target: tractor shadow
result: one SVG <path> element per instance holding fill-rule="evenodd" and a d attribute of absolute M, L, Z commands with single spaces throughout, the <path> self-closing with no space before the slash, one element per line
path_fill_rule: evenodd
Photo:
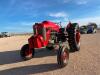
<path fill-rule="evenodd" d="M 9 64 L 20 62 L 23 62 L 25 60 L 21 59 L 20 54 L 20 50 L 14 50 L 12 51 L 0 52 L 0 65 Z M 33 59 L 35 58 L 39 58 L 49 56 L 53 56 L 57 54 L 53 51 L 49 50 L 48 50 L 44 48 L 44 49 L 35 50 L 35 55 Z"/>
<path fill-rule="evenodd" d="M 8 64 L 13 63 L 21 62 L 21 59 L 19 55 L 19 50 L 14 50 L 12 51 L 0 52 L 0 65 Z"/>
<path fill-rule="evenodd" d="M 14 68 L 1 71 L 0 70 L 0 75 L 26 75 L 35 74 L 47 72 L 57 70 L 62 68 L 58 67 L 59 66 L 55 63 L 49 63 L 51 64 L 46 64 L 34 65 L 21 67 Z"/>
<path fill-rule="evenodd" d="M 46 63 L 42 64 L 34 65 L 34 64 L 30 66 L 24 66 L 7 69 L 0 71 L 0 75 L 26 75 L 35 74 L 47 72 L 56 70 L 60 69 L 60 68 L 57 63 L 53 63 L 45 64 Z M 19 62 L 23 62 L 23 61 L 20 56 L 20 50 L 16 50 L 12 51 L 0 52 L 0 65 L 9 64 L 11 64 Z M 56 54 L 55 53 L 54 51 L 48 50 L 44 48 L 44 49 L 41 50 L 41 49 L 35 51 L 35 55 L 33 59 L 36 58 L 44 57 L 48 56 L 52 56 Z"/>
<path fill-rule="evenodd" d="M 0 65 L 9 64 L 15 63 L 22 62 L 25 60 L 21 59 L 20 54 L 20 50 L 14 50 L 12 51 L 0 52 Z M 40 58 L 50 56 L 56 56 L 57 55 L 57 51 L 49 50 L 45 48 L 41 48 L 43 49 L 36 49 L 35 52 L 34 58 L 31 59 L 37 58 Z M 73 53 L 71 50 L 69 53 Z M 76 51 L 75 50 L 75 52 L 76 52 Z"/>
<path fill-rule="evenodd" d="M 34 58 L 39 58 L 49 56 L 54 56 L 58 53 L 57 52 L 53 50 L 49 50 L 45 48 L 41 48 L 43 49 L 37 49 L 35 50 L 35 54 Z"/>

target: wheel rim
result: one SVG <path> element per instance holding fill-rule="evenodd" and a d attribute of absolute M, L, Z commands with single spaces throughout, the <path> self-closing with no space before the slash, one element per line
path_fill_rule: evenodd
<path fill-rule="evenodd" d="M 32 50 L 26 49 L 25 54 L 26 57 L 31 57 L 32 55 Z"/>
<path fill-rule="evenodd" d="M 66 49 L 62 52 L 62 56 L 61 57 L 64 63 L 67 63 L 69 58 L 69 55 L 67 51 L 66 50 Z"/>

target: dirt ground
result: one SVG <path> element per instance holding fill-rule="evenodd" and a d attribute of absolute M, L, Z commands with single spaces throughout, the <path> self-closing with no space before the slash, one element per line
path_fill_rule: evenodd
<path fill-rule="evenodd" d="M 70 54 L 69 64 L 65 67 L 61 69 L 59 67 L 58 69 L 57 62 L 56 53 L 52 51 L 49 51 L 45 49 L 39 50 L 36 51 L 35 56 L 33 59 L 27 61 L 23 61 L 20 57 L 19 51 L 22 46 L 27 43 L 27 39 L 31 36 L 14 36 L 6 38 L 0 38 L 0 75 L 100 75 L 100 31 L 95 34 L 85 34 L 81 36 L 81 50 L 79 52 L 75 52 L 71 53 Z"/>

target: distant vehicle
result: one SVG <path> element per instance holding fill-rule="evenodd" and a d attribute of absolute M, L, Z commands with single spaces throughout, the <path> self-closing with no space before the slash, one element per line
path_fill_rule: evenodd
<path fill-rule="evenodd" d="M 88 35 L 90 33 L 96 33 L 97 29 L 93 26 L 92 25 L 88 25 L 87 27 L 87 31 Z"/>
<path fill-rule="evenodd" d="M 80 32 L 81 34 L 85 34 L 96 33 L 97 31 L 97 24 L 95 23 L 90 23 L 87 25 L 81 26 L 80 28 Z"/>
<path fill-rule="evenodd" d="M 8 32 L 1 32 L 0 37 L 1 38 L 6 37 L 10 37 L 10 36 Z"/>
<path fill-rule="evenodd" d="M 80 29 L 80 33 L 83 34 L 87 34 L 87 26 L 81 26 Z"/>

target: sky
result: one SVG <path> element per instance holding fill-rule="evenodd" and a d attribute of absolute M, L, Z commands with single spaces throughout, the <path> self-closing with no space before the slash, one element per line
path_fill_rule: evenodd
<path fill-rule="evenodd" d="M 45 20 L 49 20 L 55 22 L 59 22 L 61 21 L 63 26 L 65 26 L 67 25 L 69 20 L 72 22 L 78 22 L 80 26 L 86 24 L 88 24 L 90 22 L 94 22 L 98 24 L 99 26 L 100 22 L 100 0 L 0 0 L 0 32 L 5 32 L 3 31 L 12 32 L 32 32 L 32 25 L 37 22 L 41 22 Z"/>

